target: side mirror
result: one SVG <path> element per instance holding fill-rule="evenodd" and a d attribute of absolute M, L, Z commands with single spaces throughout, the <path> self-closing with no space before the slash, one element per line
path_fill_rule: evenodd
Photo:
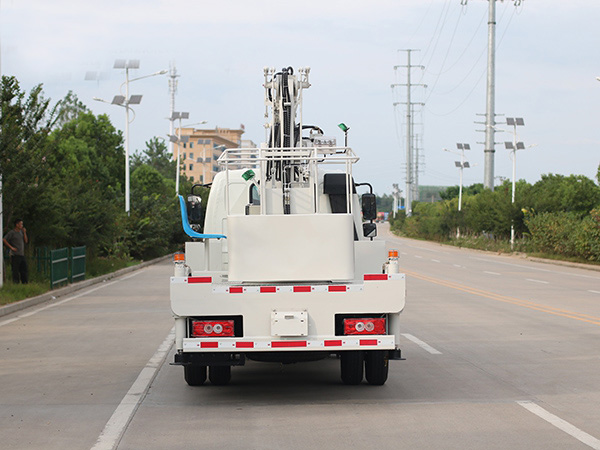
<path fill-rule="evenodd" d="M 377 230 L 376 223 L 363 223 L 363 233 L 364 237 L 369 238 L 373 238 L 377 236 Z"/>
<path fill-rule="evenodd" d="M 377 211 L 376 198 L 375 194 L 367 193 L 362 195 L 362 211 L 364 220 L 375 220 L 377 216 Z"/>

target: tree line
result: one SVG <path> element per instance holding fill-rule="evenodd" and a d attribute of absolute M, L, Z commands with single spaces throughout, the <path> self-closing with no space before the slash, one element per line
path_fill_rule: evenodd
<path fill-rule="evenodd" d="M 86 245 L 89 256 L 146 259 L 166 254 L 184 242 L 178 204 L 175 200 L 175 165 L 164 141 L 155 137 L 148 140 L 145 149 L 131 158 L 131 212 L 128 216 L 124 210 L 124 193 L 125 159 L 122 133 L 113 126 L 107 115 L 94 115 L 71 91 L 63 99 L 54 104 L 44 96 L 41 84 L 25 93 L 14 76 L 2 76 L 0 90 L 0 173 L 2 177 L 3 215 L 5 232 L 11 228 L 15 218 L 23 219 L 27 228 L 30 241 L 29 252 L 35 247 L 46 246 L 53 248 Z M 192 184 L 182 176 L 181 192 L 188 192 Z"/>
<path fill-rule="evenodd" d="M 534 185 L 521 180 L 516 183 L 515 203 L 512 203 L 512 184 L 507 180 L 493 191 L 484 188 L 480 183 L 464 188 L 461 211 L 458 211 L 458 186 L 448 188 L 441 193 L 442 201 L 433 203 L 417 202 L 413 203 L 413 213 L 409 218 L 400 212 L 391 223 L 392 229 L 407 236 L 440 241 L 456 241 L 458 228 L 463 242 L 469 239 L 479 239 L 479 243 L 509 241 L 512 224 L 517 238 L 517 250 L 578 258 L 593 261 L 600 261 L 600 186 L 590 179 L 581 175 L 571 175 L 545 174 Z M 597 177 L 600 184 L 600 166 Z"/>

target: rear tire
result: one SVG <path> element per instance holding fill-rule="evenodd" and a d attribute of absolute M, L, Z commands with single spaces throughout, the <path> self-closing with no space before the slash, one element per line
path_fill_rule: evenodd
<path fill-rule="evenodd" d="M 385 350 L 374 350 L 370 351 L 367 351 L 365 357 L 365 372 L 366 378 L 369 384 L 379 386 L 385 384 L 388 376 L 389 366 L 389 353 Z"/>
<path fill-rule="evenodd" d="M 231 378 L 231 366 L 209 366 L 209 379 L 213 385 L 227 385 Z"/>
<path fill-rule="evenodd" d="M 184 367 L 184 376 L 185 380 L 189 386 L 199 386 L 203 384 L 206 380 L 207 376 L 207 366 L 198 366 L 188 365 Z"/>
<path fill-rule="evenodd" d="M 349 385 L 357 385 L 361 383 L 363 378 L 364 356 L 363 351 L 345 351 L 340 354 L 341 366 L 341 377 L 344 384 Z"/>

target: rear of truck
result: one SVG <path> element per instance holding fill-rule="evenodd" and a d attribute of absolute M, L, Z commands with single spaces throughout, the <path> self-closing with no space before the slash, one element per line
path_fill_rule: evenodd
<path fill-rule="evenodd" d="M 319 360 L 333 356 L 339 357 L 342 381 L 347 384 L 360 384 L 365 376 L 369 384 L 382 385 L 387 380 L 389 359 L 400 359 L 400 316 L 405 304 L 405 277 L 397 271 L 397 254 L 387 252 L 384 241 L 376 239 L 374 194 L 356 192 L 365 185 L 353 181 L 351 166 L 359 160 L 349 147 L 337 147 L 332 139 L 324 137 L 320 129 L 310 126 L 310 136 L 302 136 L 303 127 L 294 120 L 296 112 L 290 99 L 301 99 L 300 91 L 309 86 L 307 68 L 297 77 L 284 70 L 279 73 L 265 71 L 266 100 L 274 110 L 269 143 L 255 149 L 228 149 L 218 160 L 222 168 L 212 184 L 202 232 L 188 232 L 193 239 L 185 245 L 185 254 L 176 255 L 175 272 L 171 280 L 171 304 L 176 326 L 176 352 L 174 364 L 183 365 L 186 382 L 194 386 L 203 384 L 208 377 L 213 384 L 227 384 L 231 377 L 231 367 L 244 365 L 247 360 L 288 363 Z M 182 207 L 184 226 L 188 225 L 187 209 Z M 281 126 L 281 117 L 296 126 Z"/>

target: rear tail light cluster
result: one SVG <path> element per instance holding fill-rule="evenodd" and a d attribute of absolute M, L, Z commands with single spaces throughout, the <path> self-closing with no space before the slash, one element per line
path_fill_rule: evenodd
<path fill-rule="evenodd" d="M 192 337 L 229 337 L 234 336 L 234 320 L 203 320 L 201 321 L 192 321 Z"/>
<path fill-rule="evenodd" d="M 352 318 L 350 319 L 344 319 L 344 335 L 366 335 L 370 334 L 375 335 L 382 335 L 386 334 L 386 318 Z"/>

